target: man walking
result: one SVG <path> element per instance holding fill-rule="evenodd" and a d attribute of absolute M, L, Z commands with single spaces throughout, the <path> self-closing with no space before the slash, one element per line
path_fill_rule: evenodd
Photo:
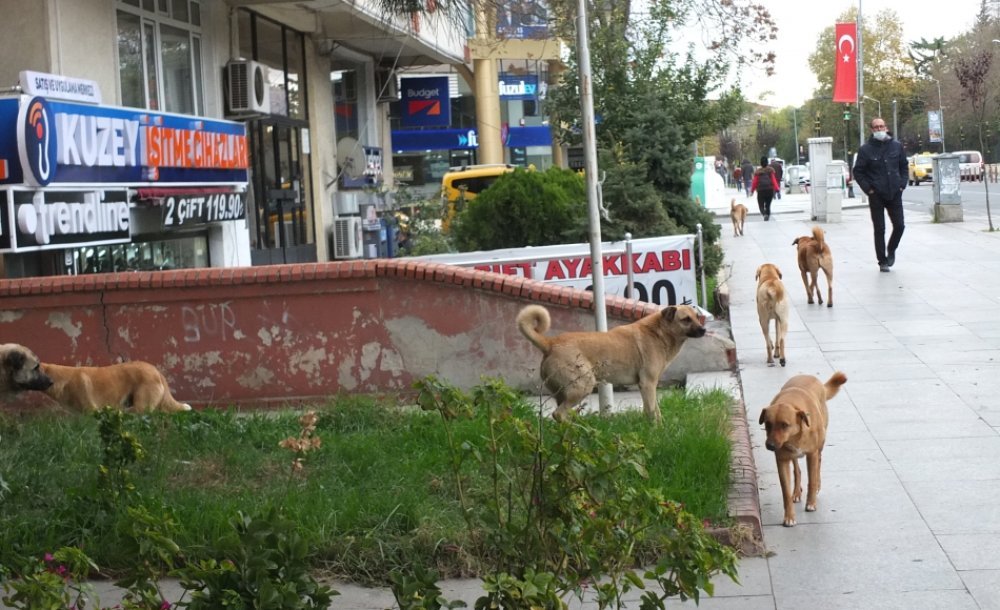
<path fill-rule="evenodd" d="M 751 195 L 751 185 L 755 168 L 749 160 L 743 158 L 741 165 L 741 173 L 744 183 L 744 190 L 749 198 Z"/>
<path fill-rule="evenodd" d="M 873 136 L 860 148 L 853 170 L 854 180 L 868 197 L 873 228 L 876 257 L 881 272 L 889 272 L 895 261 L 895 254 L 905 227 L 901 193 L 906 188 L 908 177 L 908 163 L 902 145 L 888 135 L 886 124 L 881 117 L 872 118 L 870 125 Z M 885 217 L 887 213 L 892 226 L 888 247 L 885 242 Z"/>

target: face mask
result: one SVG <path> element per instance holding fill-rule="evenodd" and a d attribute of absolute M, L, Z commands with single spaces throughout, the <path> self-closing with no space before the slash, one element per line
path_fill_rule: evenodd
<path fill-rule="evenodd" d="M 875 131 L 874 133 L 873 131 L 873 136 L 876 140 L 881 141 L 885 141 L 888 137 L 888 133 L 885 131 Z"/>

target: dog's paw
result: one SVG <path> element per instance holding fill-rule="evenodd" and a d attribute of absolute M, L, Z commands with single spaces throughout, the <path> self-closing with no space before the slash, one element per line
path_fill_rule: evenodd
<path fill-rule="evenodd" d="M 815 503 L 807 503 L 804 509 L 808 512 L 814 512 L 818 509 Z"/>
<path fill-rule="evenodd" d="M 828 308 L 832 308 L 833 306 L 832 302 L 830 303 L 828 303 L 827 306 Z"/>
<path fill-rule="evenodd" d="M 786 366 L 786 359 L 782 358 L 779 360 L 781 366 L 784 367 Z"/>
<path fill-rule="evenodd" d="M 794 515 L 790 517 L 786 516 L 783 521 L 783 526 L 786 527 L 793 527 L 796 525 L 796 521 Z"/>

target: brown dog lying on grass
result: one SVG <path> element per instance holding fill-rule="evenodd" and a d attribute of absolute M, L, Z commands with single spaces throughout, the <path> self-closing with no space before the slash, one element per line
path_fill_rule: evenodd
<path fill-rule="evenodd" d="M 788 380 L 771 402 L 760 414 L 759 423 L 765 425 L 766 435 L 765 447 L 775 453 L 784 510 L 783 525 L 790 528 L 796 524 L 794 504 L 800 501 L 802 492 L 801 475 L 798 459 L 804 455 L 806 459 L 809 479 L 805 510 L 811 512 L 816 510 L 818 493 L 821 486 L 820 470 L 829 417 L 826 401 L 834 397 L 847 379 L 845 374 L 838 371 L 833 374 L 825 384 L 812 375 L 798 375 Z M 790 466 L 794 471 L 794 481 L 790 481 Z"/>
<path fill-rule="evenodd" d="M 524 336 L 542 352 L 541 374 L 544 384 L 556 398 L 558 405 L 553 416 L 562 421 L 569 411 L 590 393 L 598 382 L 617 384 L 638 384 L 646 416 L 658 424 L 662 420 L 656 396 L 656 388 L 661 375 L 676 357 L 686 339 L 704 336 L 706 331 L 700 316 L 692 307 L 684 305 L 670 306 L 630 324 L 619 326 L 605 332 L 568 332 L 552 337 L 543 336 L 551 326 L 550 314 L 543 306 L 529 305 L 521 310 L 516 319 L 518 328 Z"/>
<path fill-rule="evenodd" d="M 0 345 L 0 394 L 15 394 L 30 390 L 43 392 L 62 405 L 81 412 L 92 412 L 107 406 L 123 409 L 132 408 L 139 412 L 154 411 L 174 412 L 191 410 L 190 405 L 178 402 L 172 396 L 166 380 L 157 368 L 146 362 L 136 361 L 102 367 L 73 367 L 42 363 L 31 350 L 21 345 L 12 343 Z"/>
<path fill-rule="evenodd" d="M 831 250 L 825 241 L 825 234 L 820 227 L 814 226 L 812 230 L 812 236 L 805 236 L 794 239 L 793 243 L 798 249 L 798 264 L 807 294 L 808 304 L 813 304 L 813 293 L 821 306 L 823 301 L 818 285 L 818 273 L 821 268 L 826 276 L 828 287 L 827 307 L 833 307 L 832 296 L 833 263 Z"/>
<path fill-rule="evenodd" d="M 191 406 L 174 400 L 164 377 L 156 367 L 146 362 L 132 361 L 103 367 L 74 367 L 43 363 L 40 370 L 54 382 L 44 392 L 62 405 L 81 412 L 92 412 L 107 406 L 123 409 L 131 408 L 138 412 L 156 411 L 175 412 L 191 410 Z"/>

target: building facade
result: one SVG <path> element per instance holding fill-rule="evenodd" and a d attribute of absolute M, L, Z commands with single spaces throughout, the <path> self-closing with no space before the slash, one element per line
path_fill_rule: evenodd
<path fill-rule="evenodd" d="M 370 193 L 392 169 L 389 103 L 396 98 L 395 73 L 405 67 L 461 63 L 465 60 L 467 32 L 454 27 L 454 18 L 430 11 L 389 18 L 374 0 L 350 4 L 329 0 L 0 0 L 10 33 L 0 43 L 4 58 L 0 73 L 0 147 L 9 158 L 11 174 L 0 180 L 4 195 L 0 245 L 6 277 L 152 269 L 234 266 L 332 260 L 337 216 L 355 214 L 343 193 Z M 53 124 L 52 140 L 55 181 L 39 180 L 25 156 L 43 141 L 31 140 L 29 106 L 32 101 Z M 80 225 L 90 209 L 119 219 L 118 230 L 75 233 L 65 227 Z M 99 99 L 67 99 L 66 90 L 77 85 L 100 91 Z M 352 121 L 338 120 L 339 100 L 350 93 Z M 87 161 L 88 151 L 106 136 L 103 161 Z M 53 227 L 47 243 L 38 244 L 45 221 Z M 4 121 L 4 99 L 15 116 Z"/>

